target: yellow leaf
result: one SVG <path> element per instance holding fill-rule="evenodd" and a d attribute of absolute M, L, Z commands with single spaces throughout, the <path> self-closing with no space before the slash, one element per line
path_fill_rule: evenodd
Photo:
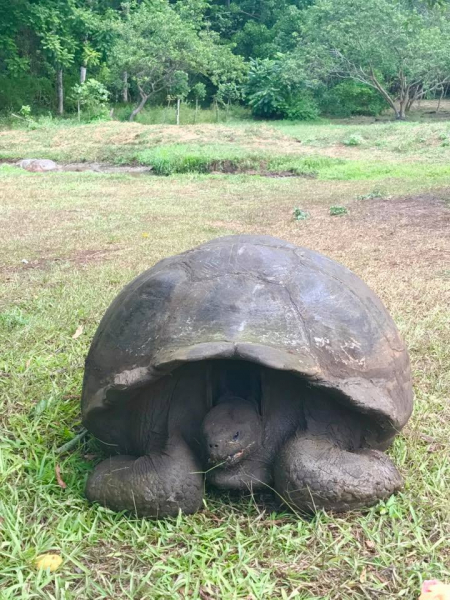
<path fill-rule="evenodd" d="M 367 575 L 366 568 L 363 568 L 363 569 L 360 575 L 360 581 L 361 583 L 365 583 L 367 580 Z"/>
<path fill-rule="evenodd" d="M 142 237 L 144 238 L 148 238 L 150 234 L 148 233 L 142 233 Z"/>
<path fill-rule="evenodd" d="M 62 559 L 59 555 L 55 554 L 45 554 L 40 556 L 35 560 L 35 564 L 36 568 L 45 570 L 46 569 L 52 572 L 57 570 L 62 563 Z"/>
<path fill-rule="evenodd" d="M 72 337 L 73 339 L 77 339 L 83 332 L 83 327 L 81 324 L 77 329 L 73 336 Z"/>

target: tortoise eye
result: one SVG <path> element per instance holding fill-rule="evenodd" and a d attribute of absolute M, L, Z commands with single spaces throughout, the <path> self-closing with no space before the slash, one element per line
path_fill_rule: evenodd
<path fill-rule="evenodd" d="M 239 437 L 240 432 L 239 431 L 235 433 L 232 439 L 234 440 L 232 441 L 236 441 Z"/>

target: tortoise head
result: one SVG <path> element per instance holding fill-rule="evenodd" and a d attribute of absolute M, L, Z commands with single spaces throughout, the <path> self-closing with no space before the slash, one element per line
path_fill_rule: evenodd
<path fill-rule="evenodd" d="M 261 417 L 255 404 L 251 401 L 238 397 L 232 396 L 220 400 L 207 414 L 202 425 L 202 431 L 209 463 L 215 465 L 231 466 L 237 464 L 252 454 L 260 447 L 263 427 Z"/>

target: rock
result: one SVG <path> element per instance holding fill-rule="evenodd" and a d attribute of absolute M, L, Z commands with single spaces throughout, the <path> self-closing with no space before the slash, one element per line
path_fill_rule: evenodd
<path fill-rule="evenodd" d="M 55 161 L 48 159 L 24 159 L 15 164 L 20 167 L 28 171 L 33 172 L 41 172 L 56 171 L 60 169 L 60 168 Z"/>

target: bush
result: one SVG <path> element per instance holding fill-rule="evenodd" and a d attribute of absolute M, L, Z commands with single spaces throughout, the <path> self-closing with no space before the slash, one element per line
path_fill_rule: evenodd
<path fill-rule="evenodd" d="M 331 116 L 342 117 L 346 117 L 354 115 L 360 115 L 375 116 L 379 114 L 388 107 L 386 103 L 377 91 L 366 85 L 358 83 L 354 81 L 343 81 L 332 88 L 324 92 L 320 101 L 320 105 L 321 111 Z"/>
<path fill-rule="evenodd" d="M 307 120 L 313 120 L 319 118 L 319 109 L 314 99 L 307 93 L 292 100 L 285 108 L 285 118 L 292 120 L 298 120 L 302 121 Z"/>
<path fill-rule="evenodd" d="M 105 86 L 100 82 L 94 79 L 89 79 L 82 84 L 77 84 L 72 87 L 72 99 L 78 104 L 78 116 L 85 121 L 103 120 L 109 118 L 109 110 L 107 104 L 109 97 L 109 93 Z"/>
<path fill-rule="evenodd" d="M 317 105 L 309 93 L 304 91 L 304 85 L 293 76 L 291 71 L 287 70 L 281 54 L 277 59 L 268 59 L 252 61 L 244 91 L 245 97 L 252 110 L 254 116 L 266 118 L 281 118 L 293 120 L 305 120 L 317 118 L 319 113 Z"/>

